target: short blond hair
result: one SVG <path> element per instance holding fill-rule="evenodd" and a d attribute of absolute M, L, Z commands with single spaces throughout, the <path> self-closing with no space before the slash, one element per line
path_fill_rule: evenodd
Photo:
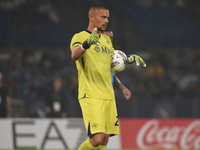
<path fill-rule="evenodd" d="M 109 10 L 107 6 L 103 4 L 94 4 L 90 7 L 89 11 L 88 15 L 89 14 L 96 10 L 99 11 L 99 9 L 104 9 Z"/>

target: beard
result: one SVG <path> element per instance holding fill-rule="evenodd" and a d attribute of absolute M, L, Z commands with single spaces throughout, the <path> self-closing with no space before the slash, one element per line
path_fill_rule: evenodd
<path fill-rule="evenodd" d="M 101 29 L 102 28 L 97 28 L 99 32 L 100 31 L 105 31 Z"/>
<path fill-rule="evenodd" d="M 107 27 L 104 28 L 102 27 L 97 28 L 98 29 L 98 31 L 105 31 Z M 103 29 L 102 29 L 103 28 Z"/>

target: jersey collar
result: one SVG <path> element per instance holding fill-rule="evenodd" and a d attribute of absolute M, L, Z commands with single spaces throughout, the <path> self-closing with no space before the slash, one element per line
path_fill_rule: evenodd
<path fill-rule="evenodd" d="M 85 31 L 89 33 L 90 35 L 92 32 L 86 29 Z M 99 36 L 100 39 L 101 35 L 101 33 Z"/>

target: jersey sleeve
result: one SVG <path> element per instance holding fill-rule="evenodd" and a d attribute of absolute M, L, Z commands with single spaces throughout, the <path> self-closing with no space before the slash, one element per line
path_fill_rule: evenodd
<path fill-rule="evenodd" d="M 81 45 L 83 42 L 82 38 L 81 38 L 80 34 L 75 34 L 72 38 L 70 45 L 70 48 L 72 51 L 73 47 Z"/>

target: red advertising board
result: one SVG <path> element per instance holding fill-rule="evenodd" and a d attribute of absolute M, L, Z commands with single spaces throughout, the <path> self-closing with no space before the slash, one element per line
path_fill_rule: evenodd
<path fill-rule="evenodd" d="M 120 119 L 120 129 L 121 147 L 123 148 L 127 148 L 132 149 L 130 148 L 151 149 L 200 149 L 200 119 Z"/>

